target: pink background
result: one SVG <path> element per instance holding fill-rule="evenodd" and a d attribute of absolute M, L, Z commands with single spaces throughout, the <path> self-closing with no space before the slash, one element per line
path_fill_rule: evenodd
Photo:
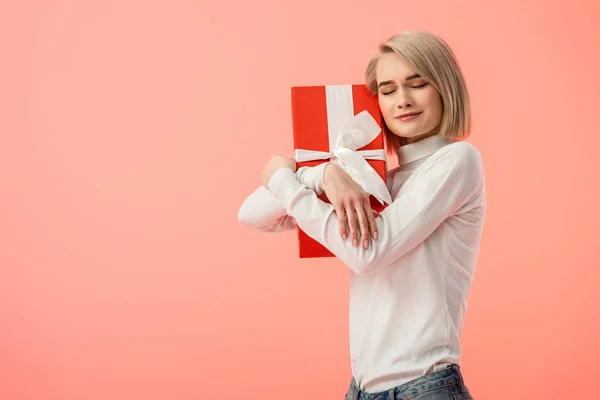
<path fill-rule="evenodd" d="M 463 373 L 474 398 L 484 400 L 591 398 L 595 392 L 600 350 L 600 302 L 598 123 L 600 5 L 591 1 L 377 1 L 350 2 L 337 0 L 227 2 L 159 1 L 63 1 L 2 2 L 0 15 L 0 400 L 160 399 L 342 399 L 350 380 L 347 325 L 348 269 L 335 259 L 299 261 L 295 233 L 271 235 L 251 231 L 237 222 L 238 205 L 260 184 L 260 170 L 271 154 L 292 155 L 290 87 L 296 85 L 362 83 L 364 67 L 379 41 L 406 29 L 428 29 L 444 37 L 457 53 L 471 92 L 474 116 L 471 142 L 481 150 L 486 164 L 489 210 L 463 338 Z"/>

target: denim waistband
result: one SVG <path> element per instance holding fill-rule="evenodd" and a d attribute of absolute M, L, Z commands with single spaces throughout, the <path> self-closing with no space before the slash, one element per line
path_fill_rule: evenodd
<path fill-rule="evenodd" d="M 435 389 L 455 385 L 464 386 L 463 378 L 458 365 L 454 364 L 450 364 L 446 368 L 430 373 L 399 386 L 382 392 L 374 393 L 367 393 L 363 391 L 358 387 L 353 377 L 345 400 L 398 400 L 409 399 L 421 393 Z"/>

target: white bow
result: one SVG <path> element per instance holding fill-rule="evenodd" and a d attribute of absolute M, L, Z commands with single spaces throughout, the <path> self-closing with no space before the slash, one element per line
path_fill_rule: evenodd
<path fill-rule="evenodd" d="M 374 150 L 364 150 L 358 151 L 357 149 L 366 146 L 378 136 L 381 130 L 375 119 L 365 110 L 352 117 L 338 134 L 334 148 L 329 152 L 300 149 L 295 149 L 295 157 L 297 162 L 328 159 L 340 166 L 362 187 L 364 191 L 372 195 L 383 205 L 384 203 L 391 204 L 391 196 L 384 181 L 366 160 L 386 160 L 384 149 Z"/>

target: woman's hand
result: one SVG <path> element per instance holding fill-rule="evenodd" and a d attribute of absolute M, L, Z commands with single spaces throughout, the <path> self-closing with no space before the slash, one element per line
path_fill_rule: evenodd
<path fill-rule="evenodd" d="M 369 194 L 363 190 L 361 186 L 352 179 L 341 167 L 334 163 L 330 163 L 325 167 L 324 176 L 324 189 L 327 197 L 333 206 L 339 219 L 339 227 L 340 233 L 345 240 L 347 237 L 347 222 L 350 228 L 353 246 L 358 246 L 357 218 L 360 227 L 361 237 L 360 239 L 364 248 L 368 248 L 369 238 L 369 232 L 376 241 L 378 237 L 377 226 L 375 221 L 374 212 L 370 205 Z"/>
<path fill-rule="evenodd" d="M 263 185 L 268 189 L 268 185 L 271 178 L 274 173 L 283 168 L 291 168 L 293 172 L 296 172 L 297 167 L 296 162 L 293 158 L 289 158 L 273 155 L 264 167 L 261 176 Z"/>

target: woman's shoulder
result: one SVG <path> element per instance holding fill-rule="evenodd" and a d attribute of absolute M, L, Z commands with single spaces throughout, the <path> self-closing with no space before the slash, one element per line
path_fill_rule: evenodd
<path fill-rule="evenodd" d="M 432 158 L 434 158 L 439 161 L 444 161 L 454 165 L 463 167 L 465 166 L 479 168 L 483 168 L 483 160 L 480 152 L 472 143 L 462 140 L 464 141 L 459 141 L 453 142 L 443 147 L 434 154 Z"/>
<path fill-rule="evenodd" d="M 421 173 L 432 177 L 436 176 L 445 179 L 459 180 L 470 186 L 481 186 L 485 179 L 484 167 L 481 152 L 472 144 L 464 140 L 450 143 L 435 152 L 422 167 Z"/>

